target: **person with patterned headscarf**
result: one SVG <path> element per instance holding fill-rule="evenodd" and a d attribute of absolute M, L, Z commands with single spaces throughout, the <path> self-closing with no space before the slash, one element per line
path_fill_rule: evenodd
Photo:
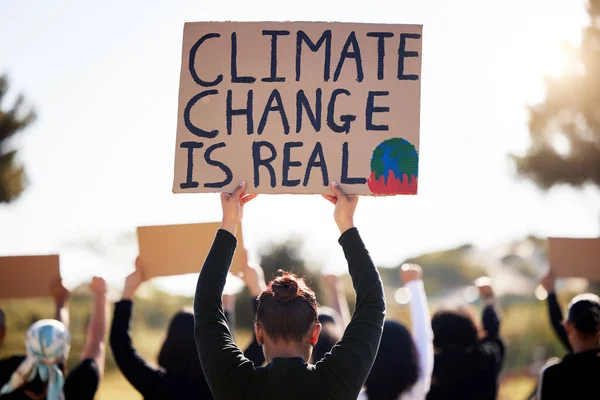
<path fill-rule="evenodd" d="M 63 399 L 64 376 L 59 366 L 68 356 L 70 348 L 70 334 L 62 322 L 50 319 L 45 319 L 34 323 L 27 331 L 25 342 L 27 355 L 25 359 L 11 376 L 9 381 L 0 388 L 0 396 L 11 393 L 20 388 L 27 382 L 32 382 L 37 376 L 43 382 L 47 383 L 47 400 Z"/>
<path fill-rule="evenodd" d="M 90 287 L 94 297 L 94 308 L 91 323 L 89 327 L 81 362 L 65 377 L 64 365 L 69 355 L 71 338 L 68 328 L 68 303 L 69 293 L 59 281 L 53 284 L 52 292 L 56 305 L 56 319 L 46 319 L 35 322 L 28 330 L 25 338 L 26 356 L 16 356 L 0 361 L 0 400 L 54 400 L 93 399 L 97 390 L 104 367 L 105 352 L 106 314 L 107 301 L 106 296 L 106 285 L 103 279 L 94 277 Z"/>

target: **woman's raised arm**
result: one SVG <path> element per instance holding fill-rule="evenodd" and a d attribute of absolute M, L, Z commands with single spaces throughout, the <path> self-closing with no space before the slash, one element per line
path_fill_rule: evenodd
<path fill-rule="evenodd" d="M 382 283 L 379 274 L 368 253 L 357 230 L 354 226 L 353 216 L 358 202 L 358 196 L 346 195 L 335 182 L 332 186 L 335 196 L 323 195 L 335 205 L 334 217 L 341 234 L 339 242 L 343 249 L 356 294 L 356 308 L 342 338 L 323 359 L 316 364 L 317 373 L 321 376 L 321 381 L 327 394 L 332 398 L 357 398 L 375 359 L 383 330 L 383 324 L 385 316 L 385 301 Z"/>
<path fill-rule="evenodd" d="M 235 343 L 224 313 L 222 301 L 222 295 L 227 275 L 237 243 L 235 235 L 243 214 L 243 205 L 257 195 L 244 195 L 245 183 L 243 182 L 232 194 L 222 193 L 221 200 L 223 211 L 223 220 L 201 270 L 197 285 L 194 303 L 195 329 L 194 333 L 199 356 L 206 379 L 215 398 L 242 398 L 254 367 L 253 363 L 244 356 Z"/>
<path fill-rule="evenodd" d="M 413 388 L 411 393 L 423 399 L 428 392 L 430 385 L 433 368 L 434 357 L 433 342 L 433 334 L 429 309 L 422 278 L 422 270 L 420 266 L 415 264 L 404 264 L 401 268 L 400 274 L 405 287 L 409 289 L 411 296 L 410 307 L 412 331 L 413 339 L 419 355 L 419 366 L 420 374 L 419 379 Z"/>
<path fill-rule="evenodd" d="M 105 342 L 107 327 L 107 309 L 108 307 L 106 282 L 100 277 L 93 277 L 90 287 L 94 298 L 92 316 L 90 324 L 87 332 L 85 345 L 81 357 L 82 360 L 89 359 L 93 359 L 98 367 L 101 377 L 104 372 L 106 347 Z"/>

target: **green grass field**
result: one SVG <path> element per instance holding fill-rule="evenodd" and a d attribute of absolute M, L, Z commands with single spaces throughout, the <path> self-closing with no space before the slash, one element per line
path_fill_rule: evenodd
<path fill-rule="evenodd" d="M 131 386 L 119 372 L 110 372 L 105 376 L 100 388 L 99 392 L 96 397 L 97 400 L 112 400 L 116 399 L 123 400 L 138 400 L 142 398 Z M 520 378 L 512 378 L 502 382 L 499 395 L 498 400 L 518 400 L 525 399 L 533 389 L 536 381 L 531 378 L 524 377 Z"/>

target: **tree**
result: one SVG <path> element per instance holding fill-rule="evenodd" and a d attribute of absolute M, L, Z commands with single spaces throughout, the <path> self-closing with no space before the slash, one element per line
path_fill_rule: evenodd
<path fill-rule="evenodd" d="M 566 184 L 578 187 L 588 184 L 594 185 L 600 189 L 600 0 L 589 0 L 587 9 L 590 19 L 590 25 L 584 29 L 580 47 L 564 46 L 570 59 L 570 66 L 560 76 L 546 79 L 546 98 L 540 103 L 530 108 L 529 130 L 532 141 L 531 146 L 523 157 L 513 156 L 519 175 L 532 180 L 541 188 L 548 189 L 557 184 Z M 562 151 L 553 146 L 553 142 L 559 134 L 568 142 L 567 150 Z M 591 289 L 600 294 L 600 284 L 591 284 Z"/>
<path fill-rule="evenodd" d="M 35 120 L 35 114 L 32 109 L 24 113 L 23 108 L 24 97 L 20 94 L 11 107 L 5 110 L 3 106 L 3 102 L 8 91 L 8 81 L 6 76 L 0 76 L 0 203 L 7 203 L 16 199 L 23 191 L 26 183 L 26 179 L 23 167 L 16 162 L 16 157 L 17 151 L 10 148 L 10 139 L 16 134 L 25 128 Z"/>
<path fill-rule="evenodd" d="M 580 47 L 564 46 L 570 61 L 568 67 L 560 76 L 546 79 L 546 97 L 541 103 L 530 107 L 529 131 L 532 143 L 526 154 L 521 157 L 512 155 L 516 165 L 518 174 L 535 182 L 540 188 L 547 189 L 558 184 L 567 184 L 576 187 L 591 184 L 600 188 L 600 0 L 588 0 L 588 13 L 590 17 L 590 26 L 584 29 Z M 561 136 L 569 143 L 564 149 L 558 148 L 552 144 Z"/>

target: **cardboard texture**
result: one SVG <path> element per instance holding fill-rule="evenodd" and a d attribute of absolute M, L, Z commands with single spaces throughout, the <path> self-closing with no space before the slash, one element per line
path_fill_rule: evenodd
<path fill-rule="evenodd" d="M 51 284 L 58 278 L 60 278 L 59 261 L 59 255 L 41 255 L 37 256 L 16 256 L 0 257 L 0 298 L 19 298 L 49 296 L 51 295 Z"/>
<path fill-rule="evenodd" d="M 422 25 L 294 22 L 197 22 L 184 25 L 173 193 L 232 192 L 243 179 L 247 182 L 247 193 L 330 193 L 330 181 L 337 181 L 347 193 L 367 195 L 417 194 L 419 147 Z"/>
<path fill-rule="evenodd" d="M 176 275 L 199 272 L 211 247 L 220 223 L 205 223 L 138 227 L 137 231 L 139 247 L 139 254 L 144 270 L 144 274 L 148 279 L 156 277 Z M 241 271 L 244 262 L 242 253 L 243 245 L 241 227 L 237 233 L 238 245 L 229 271 L 233 273 Z"/>
<path fill-rule="evenodd" d="M 549 252 L 549 264 L 554 274 L 558 277 L 586 278 L 591 281 L 600 282 L 600 238 L 590 239 L 554 238 L 548 238 Z"/>

